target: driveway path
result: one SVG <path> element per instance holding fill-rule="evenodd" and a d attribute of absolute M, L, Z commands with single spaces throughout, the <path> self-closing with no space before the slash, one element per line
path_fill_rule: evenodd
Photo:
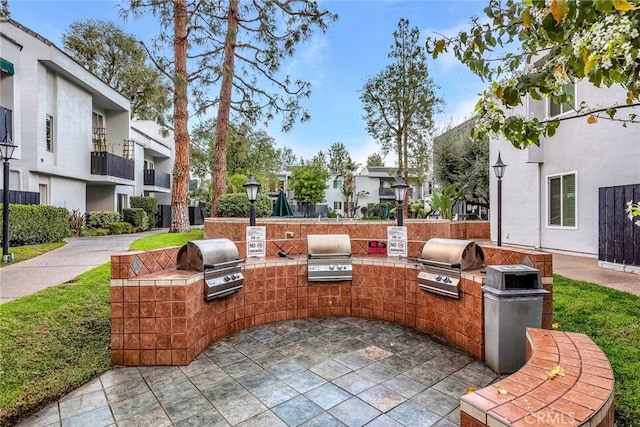
<path fill-rule="evenodd" d="M 66 238 L 67 244 L 62 247 L 26 261 L 7 266 L 0 269 L 0 303 L 16 299 L 36 292 L 48 287 L 68 282 L 87 271 L 110 261 L 110 255 L 127 252 L 132 242 L 147 235 L 165 232 L 165 228 L 147 232 L 123 235 L 91 237 Z"/>

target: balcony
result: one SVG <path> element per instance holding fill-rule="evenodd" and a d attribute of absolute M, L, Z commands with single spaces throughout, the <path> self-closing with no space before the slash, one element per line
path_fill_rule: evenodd
<path fill-rule="evenodd" d="M 154 170 L 156 169 L 144 169 L 144 185 L 165 188 L 170 189 L 171 176 L 170 174 Z"/>
<path fill-rule="evenodd" d="M 134 180 L 135 163 L 134 160 L 127 159 L 107 152 L 91 152 L 91 175 L 103 175 L 130 180 Z"/>
<path fill-rule="evenodd" d="M 383 187 L 385 188 L 380 187 L 382 188 L 379 188 L 379 198 L 390 199 L 395 199 L 395 192 L 393 188 L 389 188 Z M 409 187 L 411 188 L 408 188 L 408 195 L 410 198 L 413 197 L 413 188 Z"/>

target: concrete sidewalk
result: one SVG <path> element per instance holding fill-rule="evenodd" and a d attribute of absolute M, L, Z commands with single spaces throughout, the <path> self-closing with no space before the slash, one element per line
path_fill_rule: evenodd
<path fill-rule="evenodd" d="M 69 282 L 84 272 L 110 261 L 111 255 L 126 252 L 134 241 L 147 235 L 162 233 L 167 229 L 160 229 L 147 232 L 123 235 L 91 237 L 66 238 L 67 245 L 42 255 L 22 262 L 7 266 L 0 269 L 0 304 L 9 301 L 34 293 L 51 286 Z"/>
<path fill-rule="evenodd" d="M 598 267 L 598 259 L 553 253 L 553 272 L 568 278 L 597 284 L 618 290 L 631 293 L 640 296 L 640 274 L 618 271 L 606 268 Z"/>

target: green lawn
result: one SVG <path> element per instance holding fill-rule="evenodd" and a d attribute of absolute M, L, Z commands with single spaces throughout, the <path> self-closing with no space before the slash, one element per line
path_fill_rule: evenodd
<path fill-rule="evenodd" d="M 0 305 L 0 425 L 10 425 L 22 417 L 51 402 L 110 368 L 109 346 L 110 342 L 110 264 L 107 263 L 77 277 L 74 282 L 45 289 L 35 294 Z M 145 237 L 135 242 L 134 246 L 147 249 L 182 245 L 191 240 L 202 238 L 202 229 L 186 233 L 159 234 Z"/>
<path fill-rule="evenodd" d="M 97 375 L 109 369 L 110 314 L 109 301 L 109 264 L 105 264 L 78 277 L 75 282 L 46 289 L 36 294 L 0 305 L 0 425 L 10 425 L 20 418 L 51 402 Z M 622 427 L 640 427 L 640 297 L 591 284 L 554 276 L 554 315 L 560 330 L 586 333 L 600 346 L 610 359 L 616 376 L 615 397 L 617 426 Z M 132 248 L 147 249 L 180 245 L 202 237 L 202 231 L 198 230 L 190 233 L 152 235 L 133 243 Z"/>
<path fill-rule="evenodd" d="M 615 386 L 615 402 L 617 427 L 640 427 L 640 298 L 631 294 L 580 281 L 576 281 L 554 275 L 554 320 L 559 323 L 559 330 L 577 332 L 587 334 L 607 355 L 612 365 L 616 379 Z"/>

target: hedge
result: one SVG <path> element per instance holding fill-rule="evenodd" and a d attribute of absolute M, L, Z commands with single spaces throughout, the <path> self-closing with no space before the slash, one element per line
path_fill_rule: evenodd
<path fill-rule="evenodd" d="M 137 196 L 133 196 L 129 198 L 131 208 L 138 208 L 142 209 L 147 213 L 148 221 L 148 228 L 152 229 L 156 228 L 157 224 L 156 220 L 158 213 L 158 203 L 156 198 L 152 197 Z"/>
<path fill-rule="evenodd" d="M 136 232 L 141 231 L 145 231 L 149 229 L 149 222 L 147 213 L 143 209 L 139 208 L 128 208 L 123 210 L 123 218 L 124 222 L 131 224 L 133 228 Z"/>
<path fill-rule="evenodd" d="M 134 227 L 128 222 L 113 222 L 108 225 L 109 234 L 113 235 L 124 234 L 130 234 L 134 232 Z"/>
<path fill-rule="evenodd" d="M 98 228 L 102 228 L 107 229 L 110 223 L 117 222 L 121 222 L 121 217 L 118 212 L 110 211 L 94 211 L 86 213 L 86 224 L 87 228 L 91 229 Z"/>
<path fill-rule="evenodd" d="M 249 217 L 250 203 L 245 192 L 242 193 L 233 193 L 222 195 L 219 200 L 218 210 L 221 217 Z M 261 217 L 270 216 L 273 211 L 273 204 L 272 200 L 267 194 L 259 193 L 255 203 L 256 209 L 256 216 Z"/>
<path fill-rule="evenodd" d="M 51 243 L 62 241 L 66 237 L 70 235 L 70 230 L 68 218 L 69 214 L 68 209 L 52 206 L 30 205 L 9 204 L 9 241 L 11 246 L 19 246 L 32 244 Z M 0 204 L 0 223 L 2 223 L 2 204 Z M 0 230 L 0 239 L 2 236 L 2 230 Z"/>

